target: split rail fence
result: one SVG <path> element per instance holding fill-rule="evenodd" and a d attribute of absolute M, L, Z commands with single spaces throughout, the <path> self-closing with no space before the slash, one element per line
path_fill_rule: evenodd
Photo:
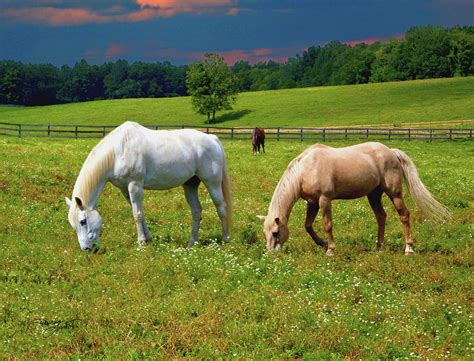
<path fill-rule="evenodd" d="M 472 140 L 474 128 L 389 128 L 367 127 L 295 128 L 279 127 L 275 128 L 265 128 L 266 140 L 273 140 L 320 141 L 343 140 L 423 140 L 427 141 L 446 140 Z M 21 138 L 71 138 L 75 139 L 92 138 L 102 138 L 116 127 L 114 126 L 51 124 L 20 124 L 0 122 L 0 135 Z M 247 140 L 251 138 L 252 127 L 190 126 L 186 125 L 176 126 L 154 125 L 144 125 L 148 128 L 158 130 L 165 130 L 192 128 L 210 134 L 214 134 L 222 139 Z"/>

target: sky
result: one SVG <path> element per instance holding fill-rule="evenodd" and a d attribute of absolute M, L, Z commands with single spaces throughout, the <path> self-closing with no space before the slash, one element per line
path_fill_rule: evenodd
<path fill-rule="evenodd" d="M 270 60 L 283 62 L 311 46 L 322 45 L 332 40 L 338 40 L 349 44 L 399 38 L 411 27 L 425 25 L 448 27 L 456 25 L 474 25 L 474 0 L 224 0 L 0 0 L 0 60 L 15 60 L 27 63 L 49 63 L 59 66 L 66 64 L 71 66 L 83 58 L 93 65 L 125 58 L 129 61 L 161 62 L 168 61 L 175 65 L 189 64 L 203 58 L 203 54 L 209 52 L 220 54 L 230 66 L 240 60 L 248 61 L 253 64 Z"/>

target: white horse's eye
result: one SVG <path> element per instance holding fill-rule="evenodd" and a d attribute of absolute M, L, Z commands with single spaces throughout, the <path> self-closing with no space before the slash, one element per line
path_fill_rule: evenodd
<path fill-rule="evenodd" d="M 83 226 L 87 225 L 86 224 L 86 219 L 84 219 L 80 221 L 80 225 Z"/>

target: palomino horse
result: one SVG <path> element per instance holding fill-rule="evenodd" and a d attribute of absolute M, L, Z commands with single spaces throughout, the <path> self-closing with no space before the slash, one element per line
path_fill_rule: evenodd
<path fill-rule="evenodd" d="M 106 183 L 110 182 L 120 189 L 132 208 L 138 234 L 138 242 L 143 243 L 152 239 L 151 233 L 147 227 L 142 207 L 143 189 L 163 190 L 183 185 L 185 197 L 191 208 L 192 214 L 192 232 L 188 245 L 191 246 L 197 239 L 202 209 L 198 196 L 198 187 L 201 181 L 205 184 L 215 205 L 222 224 L 223 240 L 227 242 L 231 220 L 231 190 L 223 147 L 216 136 L 205 134 L 194 130 L 154 131 L 133 122 L 126 122 L 114 130 L 96 145 L 87 158 L 76 181 L 72 195 L 72 200 L 66 199 L 69 210 L 68 218 L 72 227 L 76 230 L 81 249 L 86 250 L 98 245 L 102 220 L 97 210 L 96 205 Z"/>
<path fill-rule="evenodd" d="M 384 241 L 384 232 L 386 217 L 381 201 L 382 193 L 388 194 L 399 215 L 403 226 L 406 245 L 405 254 L 409 255 L 413 253 L 413 241 L 410 231 L 409 212 L 406 207 L 402 195 L 402 180 L 406 181 L 410 194 L 422 212 L 437 219 L 442 219 L 448 216 L 448 210 L 435 200 L 420 180 L 415 165 L 405 153 L 397 149 L 391 149 L 380 143 L 371 142 L 338 149 L 318 144 L 309 147 L 290 163 L 280 180 L 274 192 L 267 215 L 258 217 L 264 220 L 264 231 L 268 250 L 279 249 L 289 237 L 288 220 L 294 204 L 300 197 L 307 201 L 307 211 L 305 225 L 306 230 L 314 241 L 327 250 L 326 255 L 333 255 L 335 247 L 332 232 L 331 201 L 337 199 L 351 199 L 367 196 L 378 223 L 377 241 L 375 249 L 379 250 Z M 328 238 L 327 242 L 322 240 L 315 232 L 312 225 L 320 208 L 322 213 L 324 229 Z"/>
<path fill-rule="evenodd" d="M 259 154 L 260 152 L 260 146 L 262 146 L 263 153 L 265 153 L 265 133 L 263 128 L 259 128 L 257 127 L 252 130 L 252 138 L 253 154 L 256 155 L 258 151 Z"/>

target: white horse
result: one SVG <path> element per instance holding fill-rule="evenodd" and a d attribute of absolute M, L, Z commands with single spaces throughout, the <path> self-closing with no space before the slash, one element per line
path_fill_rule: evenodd
<path fill-rule="evenodd" d="M 232 206 L 230 181 L 227 171 L 224 150 L 217 137 L 194 130 L 153 131 L 134 122 L 125 122 L 110 133 L 95 146 L 84 163 L 75 184 L 71 200 L 66 197 L 66 203 L 69 209 L 68 220 L 77 233 L 78 239 L 82 250 L 89 250 L 98 245 L 102 221 L 96 207 L 100 195 L 108 181 L 119 188 L 131 206 L 138 233 L 138 243 L 144 243 L 152 239 L 151 233 L 147 227 L 142 207 L 143 189 L 163 190 L 183 185 L 185 197 L 191 208 L 192 214 L 192 231 L 188 246 L 193 245 L 197 241 L 202 209 L 198 196 L 198 187 L 201 181 L 205 184 L 215 205 L 222 224 L 222 236 L 224 241 L 228 240 L 231 221 Z"/>

